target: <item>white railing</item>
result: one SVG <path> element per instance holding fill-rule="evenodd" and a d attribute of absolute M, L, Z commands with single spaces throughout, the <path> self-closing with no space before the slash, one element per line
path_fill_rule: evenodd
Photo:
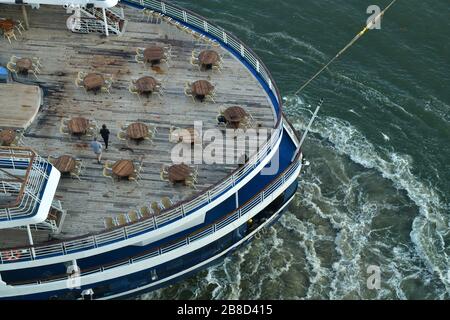
<path fill-rule="evenodd" d="M 223 219 L 216 223 L 179 241 L 143 253 L 125 260 L 87 270 L 81 272 L 81 276 L 84 276 L 103 272 L 115 268 L 128 265 L 147 259 L 153 258 L 172 251 L 179 248 L 187 246 L 194 242 L 204 238 L 213 234 L 234 222 L 260 204 L 267 198 L 284 185 L 285 182 L 290 179 L 300 166 L 300 163 L 297 156 L 297 159 L 274 181 L 261 192 L 239 209 L 229 214 Z M 67 280 L 67 275 L 64 275 L 43 280 L 12 283 L 8 285 L 18 286 L 23 285 L 33 285 L 64 280 Z"/>
<path fill-rule="evenodd" d="M 0 263 L 14 263 L 52 257 L 96 248 L 137 236 L 144 233 L 152 231 L 176 220 L 186 216 L 213 201 L 240 181 L 261 162 L 274 149 L 282 135 L 283 129 L 281 104 L 282 100 L 278 90 L 271 78 L 270 73 L 263 63 L 254 53 L 235 37 L 221 28 L 212 24 L 205 19 L 193 13 L 162 1 L 146 0 L 128 0 L 123 2 L 154 10 L 175 19 L 189 27 L 194 27 L 202 31 L 208 36 L 220 41 L 240 56 L 242 60 L 246 61 L 261 78 L 270 93 L 277 100 L 273 103 L 277 118 L 274 132 L 271 137 L 248 162 L 223 181 L 190 200 L 179 204 L 165 211 L 161 215 L 110 231 L 46 246 L 34 247 L 35 255 L 31 255 L 32 247 L 18 248 L 22 253 L 19 259 L 5 262 L 0 251 Z"/>
<path fill-rule="evenodd" d="M 42 192 L 44 185 L 48 180 L 48 170 L 51 165 L 49 163 L 29 149 L 8 148 L 2 147 L 0 150 L 0 167 L 2 170 L 11 171 L 13 176 L 20 176 L 24 178 L 21 183 L 14 182 L 14 183 L 2 181 L 3 189 L 7 186 L 10 191 L 17 195 L 19 201 L 14 206 L 8 207 L 0 207 L 0 222 L 31 217 L 36 214 L 41 202 Z"/>
<path fill-rule="evenodd" d="M 85 28 L 88 29 L 87 32 L 100 32 L 105 33 L 105 26 L 104 19 L 102 11 L 97 8 L 87 8 L 83 9 L 80 9 L 81 13 L 87 17 L 81 17 L 81 23 L 85 22 Z M 110 17 L 106 16 L 107 26 L 110 32 L 117 33 L 115 34 L 120 34 L 120 26 L 117 21 L 113 21 Z M 83 25 L 81 25 L 80 31 L 83 31 Z M 92 21 L 88 18 L 96 19 Z"/>

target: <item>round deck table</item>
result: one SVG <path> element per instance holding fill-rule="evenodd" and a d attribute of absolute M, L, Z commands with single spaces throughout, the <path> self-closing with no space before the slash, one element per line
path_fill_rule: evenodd
<path fill-rule="evenodd" d="M 73 117 L 75 118 L 71 118 L 68 124 L 68 127 L 69 131 L 73 134 L 78 134 L 78 135 L 86 133 L 87 130 L 89 126 L 89 120 L 85 118 L 81 117 Z"/>
<path fill-rule="evenodd" d="M 192 92 L 198 99 L 203 100 L 207 94 L 208 95 L 214 88 L 214 86 L 209 82 L 205 80 L 198 80 L 193 83 L 191 87 Z"/>
<path fill-rule="evenodd" d="M 172 166 L 168 168 L 168 175 L 169 175 L 168 179 L 173 183 L 181 182 L 185 182 L 188 177 L 190 176 L 191 172 L 191 168 L 185 164 L 178 164 L 176 165 L 172 165 Z"/>
<path fill-rule="evenodd" d="M 83 80 L 83 84 L 86 89 L 87 90 L 91 90 L 95 91 L 100 90 L 103 85 L 105 84 L 105 80 L 103 76 L 99 74 L 95 73 L 89 73 Z"/>
<path fill-rule="evenodd" d="M 134 174 L 134 172 L 135 168 L 133 162 L 130 160 L 120 160 L 116 162 L 115 163 L 112 168 L 113 173 L 119 177 L 128 177 Z"/>
<path fill-rule="evenodd" d="M 15 26 L 15 22 L 11 19 L 2 19 L 4 20 L 0 20 L 0 29 L 4 31 L 5 32 L 12 30 Z"/>
<path fill-rule="evenodd" d="M 33 65 L 32 60 L 28 58 L 21 58 L 16 61 L 16 65 L 19 73 L 28 73 L 29 70 L 32 69 Z"/>
<path fill-rule="evenodd" d="M 136 122 L 138 123 L 133 123 L 128 126 L 127 130 L 127 134 L 130 139 L 137 140 L 143 139 L 148 136 L 149 129 L 147 125 L 143 124 L 144 123 Z"/>
<path fill-rule="evenodd" d="M 220 61 L 220 57 L 218 53 L 216 51 L 212 50 L 205 50 L 200 53 L 198 57 L 200 65 L 205 68 L 208 69 L 212 68 L 212 66 L 216 64 Z"/>
<path fill-rule="evenodd" d="M 144 61 L 152 64 L 157 64 L 159 63 L 161 59 L 165 58 L 164 48 L 159 46 L 152 46 L 145 49 L 143 54 L 144 56 Z"/>
<path fill-rule="evenodd" d="M 139 78 L 135 83 L 135 85 L 139 93 L 143 94 L 148 93 L 152 93 L 155 89 L 158 84 L 158 82 L 153 77 L 147 76 L 146 76 Z"/>
<path fill-rule="evenodd" d="M 0 132 L 0 145 L 5 146 L 10 146 L 14 141 L 16 137 L 16 132 L 10 129 L 6 129 L 1 131 Z"/>
<path fill-rule="evenodd" d="M 236 128 L 239 127 L 240 122 L 248 116 L 247 112 L 241 107 L 237 106 L 233 106 L 226 109 L 223 114 L 228 123 L 234 127 Z"/>
<path fill-rule="evenodd" d="M 75 168 L 76 167 L 76 163 L 75 159 L 71 156 L 67 155 L 63 155 L 56 159 L 53 165 L 56 168 L 62 173 L 68 173 L 72 172 Z"/>

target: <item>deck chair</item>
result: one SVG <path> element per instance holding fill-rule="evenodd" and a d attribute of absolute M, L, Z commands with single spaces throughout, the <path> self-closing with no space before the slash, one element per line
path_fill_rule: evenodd
<path fill-rule="evenodd" d="M 140 55 L 136 55 L 135 57 L 135 61 L 138 63 L 143 64 L 145 64 L 144 57 Z"/>
<path fill-rule="evenodd" d="M 116 226 L 115 223 L 114 219 L 111 217 L 105 217 L 104 220 L 104 224 L 106 229 L 110 229 L 115 227 Z"/>
<path fill-rule="evenodd" d="M 139 164 L 135 166 L 135 168 L 134 173 L 135 173 L 137 177 L 141 178 L 141 173 L 143 170 L 143 159 Z"/>
<path fill-rule="evenodd" d="M 174 143 L 178 143 L 180 139 L 179 134 L 178 135 L 179 130 L 182 130 L 178 127 L 171 126 L 169 130 L 169 142 Z"/>
<path fill-rule="evenodd" d="M 8 40 L 10 44 L 12 44 L 11 41 L 12 37 L 13 38 L 17 41 L 17 39 L 14 32 L 14 29 L 10 29 L 12 30 L 5 31 L 3 35 L 4 35 L 4 37 Z"/>
<path fill-rule="evenodd" d="M 139 220 L 140 218 L 140 217 L 137 211 L 133 210 L 131 210 L 128 214 L 128 219 L 130 222 L 134 222 Z"/>
<path fill-rule="evenodd" d="M 139 176 L 137 174 L 133 174 L 133 175 L 128 176 L 128 180 L 131 181 L 136 182 L 139 186 L 138 178 L 139 180 Z"/>
<path fill-rule="evenodd" d="M 114 163 L 108 160 L 106 160 L 104 164 L 104 168 L 106 168 L 110 170 L 112 170 L 112 168 L 114 164 Z"/>
<path fill-rule="evenodd" d="M 152 214 L 152 212 L 150 208 L 146 206 L 142 206 L 144 207 L 141 207 L 139 212 L 140 214 L 143 218 L 147 218 L 151 216 Z"/>
<path fill-rule="evenodd" d="M 43 67 L 43 66 L 40 61 L 40 58 L 38 57 L 32 57 L 32 59 L 31 59 L 33 63 L 34 64 L 39 67 Z"/>
<path fill-rule="evenodd" d="M 91 125 L 93 126 L 89 126 L 86 131 L 86 136 L 88 137 L 92 137 L 97 135 L 98 129 L 96 125 Z"/>
<path fill-rule="evenodd" d="M 17 133 L 15 138 L 11 144 L 11 146 L 19 146 L 23 144 L 23 133 L 21 132 L 19 132 Z"/>
<path fill-rule="evenodd" d="M 152 209 L 155 215 L 159 215 L 161 213 L 161 209 L 162 209 L 156 201 L 153 201 L 151 204 L 150 208 Z"/>
<path fill-rule="evenodd" d="M 32 69 L 35 73 L 40 74 L 41 74 L 41 70 L 40 70 L 39 66 L 33 63 L 32 65 Z"/>
<path fill-rule="evenodd" d="M 170 182 L 169 179 L 168 173 L 163 171 L 161 171 L 160 174 L 160 179 L 163 181 Z"/>
<path fill-rule="evenodd" d="M 150 18 L 152 18 L 152 22 L 153 24 L 153 20 L 155 12 L 153 10 L 147 9 L 143 9 L 142 12 L 143 16 L 147 18 L 147 23 L 149 22 Z"/>
<path fill-rule="evenodd" d="M 221 46 L 219 42 L 218 41 L 213 39 L 209 39 L 209 44 L 213 46 L 214 47 L 219 47 Z"/>
<path fill-rule="evenodd" d="M 13 63 L 14 65 L 17 61 L 17 60 L 21 59 L 20 58 L 14 55 L 12 55 L 9 62 Z"/>
<path fill-rule="evenodd" d="M 75 86 L 79 88 L 83 87 L 84 88 L 83 80 L 78 78 L 76 79 L 75 80 Z"/>
<path fill-rule="evenodd" d="M 191 98 L 194 104 L 195 102 L 196 104 L 196 100 L 195 97 L 191 91 L 190 90 L 190 89 L 185 88 L 184 92 L 187 97 L 191 97 Z"/>
<path fill-rule="evenodd" d="M 112 79 L 106 79 L 105 82 L 104 86 L 101 87 L 101 91 L 104 92 L 109 93 L 107 94 L 111 95 L 110 90 L 110 89 L 112 85 Z"/>
<path fill-rule="evenodd" d="M 70 174 L 72 178 L 78 178 L 76 179 L 81 180 L 80 177 L 83 167 L 83 161 L 80 159 L 76 159 L 75 161 L 76 163 L 75 168 Z"/>
<path fill-rule="evenodd" d="M 142 56 L 143 57 L 145 49 L 146 48 L 136 48 L 136 55 Z"/>
<path fill-rule="evenodd" d="M 127 136 L 126 132 L 122 131 L 119 131 L 117 135 L 117 138 L 120 140 L 125 141 L 127 140 Z"/>
<path fill-rule="evenodd" d="M 17 71 L 15 63 L 9 62 L 7 65 L 7 69 L 11 72 L 14 73 L 17 77 Z"/>
<path fill-rule="evenodd" d="M 140 101 L 141 101 L 140 94 L 138 90 L 137 89 L 134 84 L 130 84 L 129 87 L 129 92 L 133 94 L 137 95 L 137 96 L 139 100 Z"/>
<path fill-rule="evenodd" d="M 196 190 L 197 190 L 197 189 L 194 179 L 191 177 L 185 180 L 185 185 L 189 187 L 191 187 Z"/>
<path fill-rule="evenodd" d="M 18 30 L 21 35 L 23 33 L 20 31 L 26 31 L 25 27 L 23 25 L 21 20 L 17 20 L 15 21 L 16 25 L 17 26 L 15 26 L 17 30 Z"/>
<path fill-rule="evenodd" d="M 168 56 L 171 58 L 173 57 L 172 50 L 172 46 L 170 44 L 166 44 L 165 46 L 164 44 L 164 48 Z"/>
<path fill-rule="evenodd" d="M 110 170 L 107 168 L 103 168 L 103 172 L 102 172 L 104 177 L 110 178 L 114 184 L 114 179 L 113 175 L 112 170 Z"/>
<path fill-rule="evenodd" d="M 77 74 L 77 79 L 78 79 L 82 81 L 84 80 L 84 79 L 87 75 L 87 73 L 83 71 L 79 71 Z"/>
<path fill-rule="evenodd" d="M 118 225 L 125 225 L 129 223 L 127 215 L 123 214 L 120 214 L 120 215 L 116 217 L 116 219 L 118 223 Z"/>
<path fill-rule="evenodd" d="M 71 133 L 68 128 L 66 123 L 64 122 L 64 118 L 61 122 L 60 129 L 60 133 L 64 135 L 70 135 Z"/>
<path fill-rule="evenodd" d="M 29 73 L 33 74 L 38 81 L 40 79 L 38 78 L 36 70 L 34 70 L 34 67 L 33 69 L 29 69 L 28 72 Z"/>
<path fill-rule="evenodd" d="M 192 57 L 190 61 L 190 64 L 195 67 L 200 71 L 201 71 L 201 66 L 199 61 L 198 58 L 194 58 Z"/>
<path fill-rule="evenodd" d="M 167 57 L 161 59 L 160 62 L 161 63 L 165 63 L 169 69 L 171 67 L 170 62 L 170 60 L 168 56 L 165 56 Z"/>
<path fill-rule="evenodd" d="M 214 100 L 215 94 L 211 93 L 205 96 L 205 100 L 212 101 L 210 102 L 216 103 L 215 98 Z"/>
<path fill-rule="evenodd" d="M 219 64 L 217 65 L 213 65 L 212 68 L 213 71 L 219 71 L 217 72 L 222 73 L 222 69 L 223 67 Z"/>
<path fill-rule="evenodd" d="M 197 44 L 201 44 L 202 42 L 201 35 L 195 31 L 194 30 L 190 30 L 188 31 L 193 38 L 193 43 Z"/>
<path fill-rule="evenodd" d="M 167 209 L 173 206 L 173 204 L 172 200 L 168 197 L 163 197 L 162 199 L 161 197 L 160 205 L 162 208 Z"/>
<path fill-rule="evenodd" d="M 164 165 L 162 165 L 161 168 L 160 172 L 161 180 L 165 181 L 169 181 L 168 179 L 169 177 L 168 166 Z"/>

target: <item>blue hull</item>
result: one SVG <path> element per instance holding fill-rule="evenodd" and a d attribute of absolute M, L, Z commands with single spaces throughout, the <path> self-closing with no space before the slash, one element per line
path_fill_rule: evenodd
<path fill-rule="evenodd" d="M 199 271 L 222 262 L 228 256 L 241 247 L 246 245 L 252 241 L 256 232 L 247 230 L 247 225 L 243 224 L 232 232 L 203 248 L 156 267 L 148 269 L 131 274 L 77 289 L 69 289 L 52 292 L 45 292 L 37 294 L 20 296 L 11 298 L 15 300 L 49 300 L 47 299 L 67 300 L 80 299 L 83 290 L 92 288 L 94 292 L 93 299 L 128 298 L 133 298 L 139 295 L 159 289 L 178 282 L 195 274 Z M 263 216 L 265 222 L 259 226 L 265 229 L 277 221 L 285 210 L 287 205 L 294 196 L 298 186 L 298 182 L 296 180 L 286 191 L 254 217 Z M 194 267 L 200 263 L 217 256 L 218 257 L 198 267 Z M 152 279 L 151 275 L 154 269 L 159 279 Z M 179 273 L 183 274 L 166 280 L 163 280 Z M 181 272 L 193 267 L 193 269 L 185 273 Z M 158 282 L 156 285 L 151 285 L 152 282 Z M 129 293 L 132 289 L 133 293 Z"/>

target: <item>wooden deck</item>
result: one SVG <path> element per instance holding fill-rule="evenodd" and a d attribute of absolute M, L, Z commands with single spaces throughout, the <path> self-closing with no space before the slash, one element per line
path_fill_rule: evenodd
<path fill-rule="evenodd" d="M 41 89 L 37 86 L 33 86 L 16 83 L 10 83 L 8 84 L 0 84 L 0 128 L 26 129 L 33 121 L 38 113 L 41 103 Z"/>
<path fill-rule="evenodd" d="M 196 42 L 188 35 L 166 25 L 151 24 L 135 9 L 125 8 L 125 17 L 128 21 L 125 35 L 106 37 L 97 34 L 84 35 L 72 33 L 66 29 L 67 15 L 62 7 L 41 6 L 40 10 L 29 10 L 30 28 L 10 44 L 1 38 L 0 63 L 5 64 L 12 55 L 23 57 L 39 57 L 43 66 L 37 82 L 44 91 L 44 106 L 25 134 L 24 143 L 33 147 L 41 156 L 69 154 L 83 160 L 86 167 L 80 180 L 63 177 L 57 190 L 57 197 L 62 203 L 68 214 L 60 237 L 71 237 L 104 229 L 104 218 L 115 216 L 147 203 L 168 196 L 176 202 L 186 198 L 220 181 L 238 166 L 232 165 L 199 165 L 198 190 L 182 186 L 173 187 L 160 179 L 161 164 L 171 164 L 170 152 L 174 145 L 169 140 L 169 130 L 171 126 L 183 128 L 192 127 L 195 121 L 203 121 L 203 129 L 217 129 L 216 117 L 220 106 L 243 105 L 262 128 L 272 128 L 275 123 L 274 114 L 268 98 L 260 85 L 238 60 L 220 48 L 214 48 L 225 55 L 223 73 L 202 72 L 189 63 L 193 48 L 199 50 L 209 48 Z M 97 121 L 98 125 L 106 124 L 111 131 L 110 148 L 103 155 L 103 160 L 131 159 L 139 162 L 142 156 L 144 161 L 142 179 L 139 183 L 123 181 L 112 184 L 110 179 L 103 177 L 102 170 L 89 146 L 90 139 L 85 137 L 80 140 L 62 135 L 59 130 L 61 119 L 80 116 Z M 135 62 L 135 48 L 156 44 L 172 44 L 172 66 L 153 70 Z M 111 95 L 86 93 L 84 89 L 76 87 L 75 80 L 78 71 L 106 73 L 113 76 Z M 152 143 L 145 141 L 139 144 L 117 140 L 116 135 L 121 126 L 136 121 L 157 127 L 158 131 Z M 217 103 L 194 103 L 184 95 L 184 82 L 205 79 L 217 84 Z M 161 79 L 166 92 L 162 100 L 156 96 L 140 99 L 128 91 L 129 81 L 148 75 Z M 2 17 L 20 19 L 20 6 L 0 5 Z"/>

